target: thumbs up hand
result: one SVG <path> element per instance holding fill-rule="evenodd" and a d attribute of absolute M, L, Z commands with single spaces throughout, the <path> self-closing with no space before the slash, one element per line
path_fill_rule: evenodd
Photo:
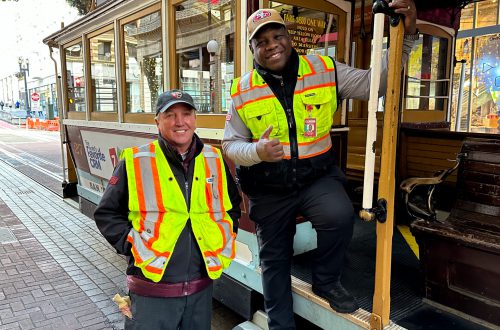
<path fill-rule="evenodd" d="M 273 127 L 271 124 L 263 133 L 260 138 L 258 142 L 256 147 L 258 156 L 262 161 L 271 162 L 277 162 L 283 159 L 284 155 L 283 147 L 280 143 L 278 139 L 275 138 L 271 140 L 269 140 Z"/>

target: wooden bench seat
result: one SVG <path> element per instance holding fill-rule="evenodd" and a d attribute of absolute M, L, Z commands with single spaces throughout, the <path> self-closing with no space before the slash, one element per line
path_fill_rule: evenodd
<path fill-rule="evenodd" d="M 500 139 L 471 139 L 465 139 L 460 153 L 464 156 L 458 168 L 456 189 L 457 199 L 448 217 L 442 222 L 418 219 L 412 223 L 411 227 L 419 245 L 425 288 L 425 298 L 480 319 L 496 326 L 500 326 Z"/>

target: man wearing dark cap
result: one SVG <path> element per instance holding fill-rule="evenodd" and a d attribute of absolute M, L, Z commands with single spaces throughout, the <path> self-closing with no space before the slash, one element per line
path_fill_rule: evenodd
<path fill-rule="evenodd" d="M 235 256 L 235 239 L 240 212 L 240 197 L 235 183 L 218 149 L 203 143 L 195 133 L 196 125 L 196 107 L 191 96 L 181 90 L 171 90 L 160 95 L 157 103 L 155 120 L 159 131 L 158 139 L 144 146 L 128 148 L 124 150 L 94 215 L 97 226 L 109 243 L 121 254 L 128 257 L 127 281 L 131 303 L 131 318 L 125 319 L 125 329 L 211 329 L 212 281 L 217 279 Z"/>
<path fill-rule="evenodd" d="M 351 313 L 359 309 L 356 300 L 342 285 L 340 280 L 345 253 L 353 233 L 354 213 L 352 205 L 344 189 L 345 176 L 334 164 L 334 153 L 330 133 L 334 113 L 340 100 L 350 98 L 367 100 L 369 96 L 370 71 L 351 68 L 328 56 L 308 55 L 299 56 L 293 46 L 284 21 L 275 9 L 259 9 L 247 19 L 247 33 L 250 49 L 254 57 L 254 69 L 233 81 L 231 89 L 232 104 L 227 117 L 222 146 L 226 155 L 239 165 L 238 175 L 242 190 L 249 198 L 249 217 L 256 223 L 265 305 L 270 329 L 295 329 L 290 277 L 296 216 L 300 214 L 311 223 L 317 234 L 317 248 L 313 253 L 312 276 L 312 292 L 327 300 L 334 310 L 341 313 Z M 393 0 L 389 5 L 399 14 L 404 15 L 405 37 L 403 58 L 407 60 L 413 41 L 417 39 L 415 6 L 412 0 Z M 382 66 L 382 75 L 380 91 L 385 92 L 387 65 L 387 58 Z"/>

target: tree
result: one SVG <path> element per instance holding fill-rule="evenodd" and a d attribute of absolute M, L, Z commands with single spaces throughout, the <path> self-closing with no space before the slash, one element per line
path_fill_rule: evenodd
<path fill-rule="evenodd" d="M 79 14 L 82 15 L 86 15 L 84 14 L 88 13 L 92 6 L 94 0 L 66 0 L 69 5 L 77 9 Z"/>

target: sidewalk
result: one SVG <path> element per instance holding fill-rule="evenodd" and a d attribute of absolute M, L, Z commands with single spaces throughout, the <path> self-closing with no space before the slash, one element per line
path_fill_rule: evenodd
<path fill-rule="evenodd" d="M 121 329 L 123 325 L 123 317 L 111 299 L 115 293 L 125 294 L 125 260 L 117 254 L 101 236 L 93 221 L 65 202 L 55 194 L 11 167 L 0 161 L 0 329 Z"/>

